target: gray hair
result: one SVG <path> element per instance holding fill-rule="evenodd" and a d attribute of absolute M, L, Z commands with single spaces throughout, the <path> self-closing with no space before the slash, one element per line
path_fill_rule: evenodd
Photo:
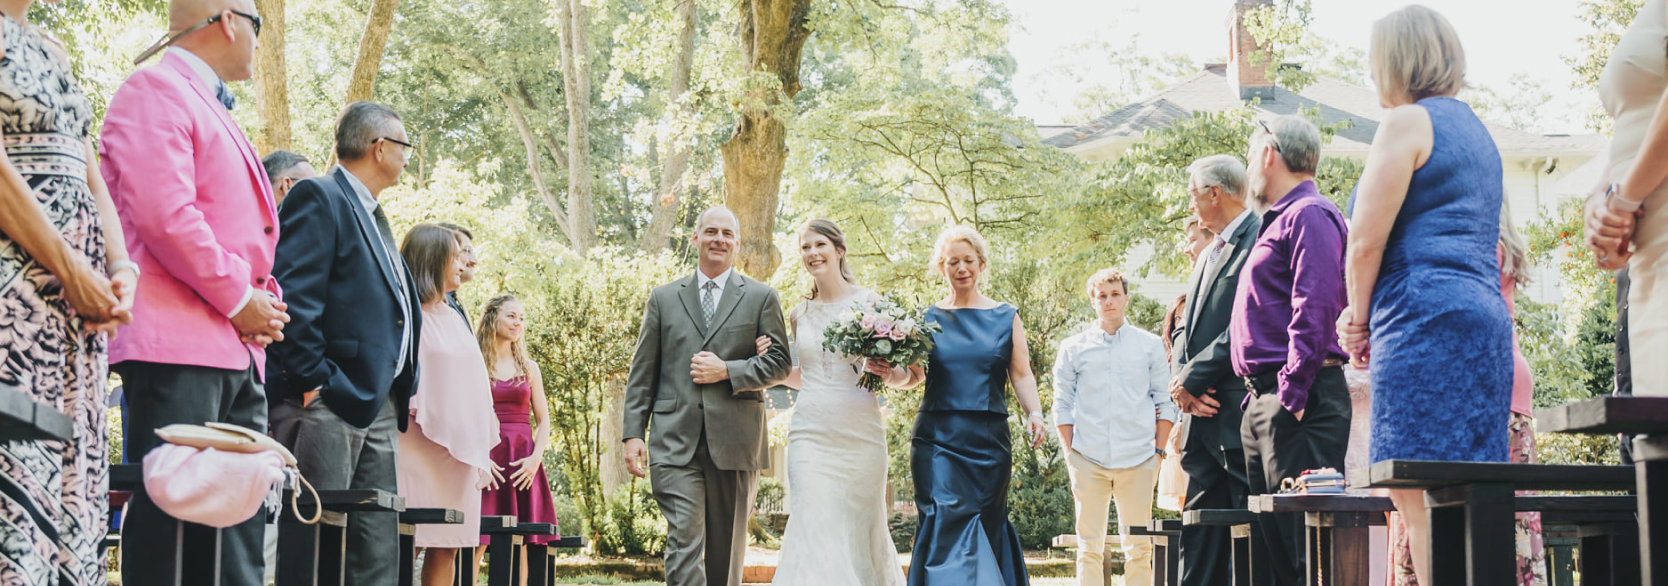
<path fill-rule="evenodd" d="M 1264 144 L 1258 141 L 1270 141 L 1290 171 L 1299 174 L 1315 174 L 1320 159 L 1321 137 L 1318 128 L 1306 119 L 1293 115 L 1282 115 L 1266 123 L 1259 122 L 1251 137 L 1252 145 Z"/>
<path fill-rule="evenodd" d="M 1220 154 L 1201 158 L 1192 163 L 1187 169 L 1190 177 L 1199 188 L 1218 186 L 1231 198 L 1237 201 L 1243 201 L 1246 192 L 1247 174 L 1246 167 L 1238 158 L 1231 155 Z"/>
<path fill-rule="evenodd" d="M 261 162 L 270 181 L 275 183 L 283 179 L 283 174 L 304 163 L 311 163 L 306 157 L 286 150 L 275 150 L 262 157 Z"/>
<path fill-rule="evenodd" d="M 356 161 L 366 156 L 376 141 L 395 131 L 393 126 L 401 121 L 399 115 L 386 106 L 367 101 L 359 101 L 348 105 L 343 111 L 338 120 L 335 135 L 337 157 L 341 161 Z"/>
<path fill-rule="evenodd" d="M 696 231 L 699 231 L 710 217 L 715 214 L 724 214 L 729 215 L 736 220 L 739 230 L 739 217 L 734 214 L 730 209 L 723 205 L 719 205 L 708 208 L 698 215 L 695 224 Z"/>

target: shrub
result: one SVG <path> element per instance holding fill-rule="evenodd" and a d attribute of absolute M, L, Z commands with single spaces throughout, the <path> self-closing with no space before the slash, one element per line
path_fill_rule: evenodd
<path fill-rule="evenodd" d="M 888 522 L 889 528 L 892 539 L 898 551 L 902 553 L 907 553 L 912 551 L 918 527 L 918 520 L 915 515 L 902 512 L 893 512 L 889 515 Z"/>
<path fill-rule="evenodd" d="M 1074 501 L 1060 445 L 1054 441 L 1046 441 L 1036 448 L 1031 448 L 1017 422 L 1014 428 L 1014 469 L 1008 500 L 1010 520 L 1019 536 L 1021 546 L 1030 549 L 1043 549 L 1049 547 L 1055 536 L 1074 532 Z"/>
<path fill-rule="evenodd" d="M 606 501 L 605 514 L 595 517 L 596 552 L 605 555 L 660 555 L 664 550 L 666 535 L 666 524 L 654 500 L 647 482 L 633 481 L 630 486 L 618 491 Z"/>

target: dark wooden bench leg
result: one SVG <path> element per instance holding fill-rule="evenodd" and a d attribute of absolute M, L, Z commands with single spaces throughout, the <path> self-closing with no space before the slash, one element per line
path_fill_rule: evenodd
<path fill-rule="evenodd" d="M 490 540 L 487 553 L 488 559 L 488 586 L 512 586 L 518 575 L 518 566 L 515 562 L 516 556 L 514 551 L 521 541 L 521 536 L 500 533 L 490 535 Z"/>
<path fill-rule="evenodd" d="M 275 582 L 276 586 L 314 586 L 318 585 L 320 525 L 307 525 L 296 520 L 290 508 L 286 505 L 280 514 Z M 286 503 L 290 503 L 288 490 L 283 497 Z"/>
<path fill-rule="evenodd" d="M 1464 504 L 1430 508 L 1431 535 L 1429 541 L 1432 554 L 1432 586 L 1512 586 L 1516 581 L 1514 524 L 1515 514 L 1514 490 L 1510 484 L 1496 483 L 1480 483 L 1443 489 L 1448 495 L 1445 500 Z"/>
<path fill-rule="evenodd" d="M 400 523 L 399 527 L 399 557 L 398 570 L 399 574 L 398 581 L 399 586 L 413 586 L 415 570 L 415 548 L 414 541 L 415 525 Z"/>
<path fill-rule="evenodd" d="M 543 545 L 529 544 L 527 548 L 528 567 L 527 586 L 550 586 L 552 579 L 549 565 L 551 556 L 549 548 Z"/>
<path fill-rule="evenodd" d="M 1604 523 L 1580 526 L 1580 541 L 1579 565 L 1582 586 L 1636 586 L 1644 583 L 1641 579 L 1641 565 L 1638 558 L 1639 549 L 1637 527 L 1630 523 Z"/>
<path fill-rule="evenodd" d="M 346 540 L 346 527 L 325 525 L 321 524 L 318 539 L 318 549 L 319 573 L 318 586 L 345 586 Z"/>
<path fill-rule="evenodd" d="M 1231 527 L 1232 543 L 1232 562 L 1234 586 L 1250 586 L 1252 573 L 1250 525 L 1237 525 Z"/>
<path fill-rule="evenodd" d="M 1638 536 L 1641 560 L 1641 578 L 1645 584 L 1663 583 L 1668 585 L 1668 501 L 1652 507 L 1652 495 L 1668 494 L 1668 443 L 1668 436 L 1642 436 L 1634 441 L 1635 466 L 1637 481 L 1639 532 Z"/>

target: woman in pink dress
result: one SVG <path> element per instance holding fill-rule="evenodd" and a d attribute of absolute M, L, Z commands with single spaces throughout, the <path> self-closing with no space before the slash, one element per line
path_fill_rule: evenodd
<path fill-rule="evenodd" d="M 485 363 L 464 318 L 445 303 L 445 294 L 459 288 L 464 266 L 459 239 L 453 231 L 433 224 L 418 224 L 407 233 L 400 249 L 422 303 L 422 324 L 417 352 L 421 376 L 410 404 L 411 418 L 409 429 L 400 435 L 398 455 L 398 486 L 408 508 L 442 508 L 460 510 L 466 515 L 462 525 L 417 525 L 414 544 L 426 550 L 421 582 L 425 586 L 451 586 L 453 579 L 453 565 L 459 548 L 474 548 L 479 538 L 481 489 L 494 483 L 498 476 L 489 453 L 499 441 Z"/>
<path fill-rule="evenodd" d="M 499 442 L 491 452 L 492 461 L 509 475 L 507 482 L 482 492 L 480 506 L 483 516 L 515 516 L 519 522 L 558 524 L 550 488 L 543 469 L 543 459 L 549 445 L 550 421 L 539 366 L 527 357 L 523 341 L 525 315 L 523 306 L 512 294 L 500 294 L 488 301 L 482 313 L 476 333 L 480 352 L 491 378 L 491 391 L 499 429 Z M 557 538 L 553 536 L 530 536 L 527 543 L 541 545 Z M 525 582 L 527 556 L 523 553 L 520 571 Z M 476 551 L 477 565 L 486 548 L 480 546 Z M 481 537 L 478 544 L 485 546 L 488 539 Z"/>

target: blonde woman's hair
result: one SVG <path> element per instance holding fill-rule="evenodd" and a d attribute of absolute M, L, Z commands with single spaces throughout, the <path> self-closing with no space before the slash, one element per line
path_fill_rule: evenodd
<path fill-rule="evenodd" d="M 1454 28 L 1440 13 L 1421 5 L 1409 5 L 1374 22 L 1369 53 L 1370 71 L 1379 91 L 1380 98 L 1387 102 L 1394 102 L 1393 98 L 1404 98 L 1411 102 L 1434 96 L 1450 96 L 1458 93 L 1465 85 L 1466 60 L 1460 40 Z"/>
<path fill-rule="evenodd" d="M 1524 240 L 1513 225 L 1508 202 L 1502 199 L 1498 245 L 1502 253 L 1501 271 L 1502 275 L 1509 275 L 1519 286 L 1528 284 L 1531 278 L 1527 270 L 1531 265 L 1527 253 L 1527 247 Z"/>
<path fill-rule="evenodd" d="M 511 301 L 519 301 L 513 294 L 506 293 L 495 296 L 488 301 L 483 309 L 476 332 L 476 337 L 490 377 L 494 376 L 496 365 L 499 358 L 497 354 L 497 331 L 498 321 L 504 305 Z M 516 377 L 527 377 L 529 360 L 525 350 L 525 327 L 522 339 L 511 342 L 511 353 L 514 360 Z"/>
<path fill-rule="evenodd" d="M 941 276 L 948 277 L 944 268 L 947 261 L 947 248 L 956 242 L 964 242 L 974 249 L 982 267 L 989 267 L 987 243 L 983 236 L 974 229 L 963 225 L 954 225 L 945 229 L 936 239 L 929 264 L 929 269 Z"/>

